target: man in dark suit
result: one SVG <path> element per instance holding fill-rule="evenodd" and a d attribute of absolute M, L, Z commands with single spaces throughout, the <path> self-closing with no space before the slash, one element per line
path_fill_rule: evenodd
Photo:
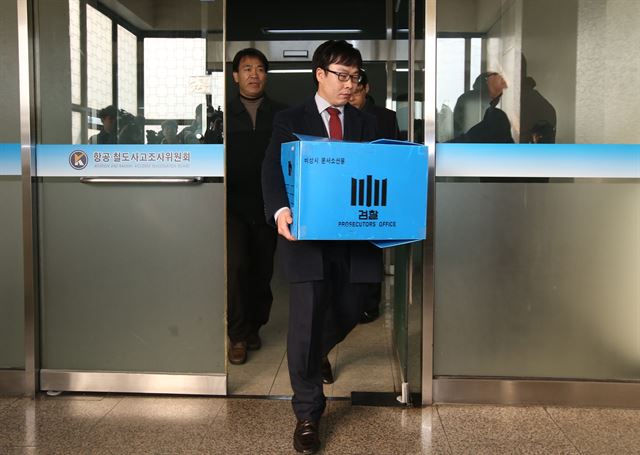
<path fill-rule="evenodd" d="M 399 139 L 400 136 L 396 113 L 381 106 L 376 105 L 371 97 L 368 95 L 370 87 L 366 73 L 362 72 L 361 80 L 354 91 L 349 102 L 353 106 L 376 117 L 376 139 Z M 360 319 L 360 323 L 367 323 L 372 322 L 379 317 L 379 307 L 381 299 L 381 288 L 380 284 L 375 283 L 369 285 L 367 290 L 364 295 L 363 310 Z"/>
<path fill-rule="evenodd" d="M 362 77 L 360 82 L 354 91 L 349 102 L 351 105 L 372 115 L 376 118 L 376 139 L 399 139 L 400 135 L 396 112 L 376 104 L 371 96 L 369 96 L 370 86 L 366 72 L 362 72 Z"/>
<path fill-rule="evenodd" d="M 297 422 L 294 434 L 294 448 L 301 453 L 315 453 L 320 447 L 318 424 L 325 407 L 325 397 L 323 393 L 323 357 L 357 325 L 361 311 L 360 296 L 365 283 L 380 282 L 382 278 L 381 251 L 368 242 L 348 241 L 298 241 L 290 234 L 290 225 L 293 221 L 284 184 L 280 157 L 282 143 L 297 140 L 294 133 L 354 141 L 369 141 L 375 138 L 375 118 L 347 104 L 359 80 L 362 63 L 360 52 L 347 42 L 330 40 L 324 43 L 315 51 L 312 61 L 314 80 L 317 86 L 317 94 L 302 105 L 278 113 L 275 118 L 272 138 L 267 150 L 262 172 L 263 190 L 267 220 L 278 228 L 278 253 L 290 284 L 290 308 L 287 347 L 288 362 L 291 385 L 294 392 L 292 403 Z M 333 316 L 327 319 L 327 312 Z"/>
<path fill-rule="evenodd" d="M 248 48 L 237 52 L 232 65 L 234 81 L 238 84 L 238 95 L 230 99 L 227 104 L 226 158 L 227 163 L 228 300 L 227 323 L 229 340 L 228 357 L 231 364 L 243 364 L 247 359 L 247 349 L 253 350 L 261 348 L 261 341 L 258 331 L 268 321 L 273 297 L 270 286 L 273 269 L 273 260 L 277 234 L 274 228 L 265 222 L 261 183 L 261 168 L 265 152 L 271 136 L 274 114 L 285 107 L 269 99 L 265 93 L 268 65 L 266 57 L 258 49 Z"/>

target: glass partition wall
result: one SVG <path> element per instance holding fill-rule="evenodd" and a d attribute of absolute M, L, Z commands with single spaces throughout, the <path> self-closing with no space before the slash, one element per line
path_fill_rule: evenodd
<path fill-rule="evenodd" d="M 36 21 L 38 35 L 36 69 L 38 85 L 37 136 L 41 346 L 41 389 L 48 390 L 226 394 L 224 244 L 224 168 L 222 136 L 212 131 L 217 107 L 223 105 L 221 40 L 224 2 L 110 2 L 70 0 L 53 2 L 35 2 L 34 14 L 47 21 Z"/>
<path fill-rule="evenodd" d="M 423 287 L 424 264 L 429 264 L 429 259 L 425 262 L 425 252 L 429 250 L 430 239 L 394 248 L 394 347 L 399 360 L 402 388 L 402 394 L 398 399 L 405 403 L 416 405 L 420 403 L 423 390 L 422 376 L 423 372 L 422 342 L 424 337 L 422 320 L 424 299 L 429 299 L 430 290 Z M 407 100 L 397 104 L 404 109 L 398 109 L 399 123 L 405 125 L 406 139 L 412 142 L 430 145 L 425 130 L 425 36 L 426 1 L 417 0 L 397 3 L 396 13 L 397 28 L 394 33 L 407 39 L 407 62 L 399 65 L 396 79 L 394 83 L 398 90 L 406 90 L 406 94 L 398 96 L 398 100 Z"/>
<path fill-rule="evenodd" d="M 20 127 L 20 74 L 18 62 L 18 10 L 16 1 L 0 1 L 3 13 L 0 17 L 0 61 L 2 61 L 0 95 L 3 101 L 0 113 L 0 335 L 0 391 L 12 393 L 21 393 L 25 391 L 25 313 L 23 251 L 23 207 L 21 170 Z"/>
<path fill-rule="evenodd" d="M 634 122 L 638 115 L 638 92 L 627 89 L 640 83 L 639 51 L 626 43 L 638 36 L 639 7 L 632 2 L 574 0 L 566 2 L 514 0 L 490 2 L 471 2 L 471 8 L 463 10 L 441 1 L 438 6 L 437 135 L 439 141 L 436 192 L 434 389 L 435 401 L 534 402 L 639 405 L 610 385 L 640 381 L 640 172 L 639 131 Z"/>

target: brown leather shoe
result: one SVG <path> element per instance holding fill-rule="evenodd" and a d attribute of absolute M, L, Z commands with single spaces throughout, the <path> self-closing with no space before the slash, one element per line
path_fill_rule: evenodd
<path fill-rule="evenodd" d="M 303 420 L 298 420 L 294 433 L 293 442 L 294 448 L 296 451 L 307 455 L 316 453 L 320 448 L 320 442 L 318 428 L 318 422 L 307 419 Z"/>
<path fill-rule="evenodd" d="M 235 342 L 229 341 L 228 348 L 228 359 L 231 364 L 237 365 L 244 364 L 247 359 L 247 344 L 245 341 Z"/>
<path fill-rule="evenodd" d="M 260 349 L 262 344 L 261 339 L 258 333 L 256 331 L 255 333 L 251 333 L 247 338 L 247 349 L 250 350 L 258 350 Z"/>
<path fill-rule="evenodd" d="M 331 384 L 334 382 L 334 378 L 331 365 L 327 357 L 322 357 L 321 375 L 323 384 Z"/>

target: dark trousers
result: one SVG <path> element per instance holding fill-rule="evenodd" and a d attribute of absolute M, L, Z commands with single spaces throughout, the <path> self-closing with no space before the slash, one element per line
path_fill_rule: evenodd
<path fill-rule="evenodd" d="M 290 304 L 287 347 L 289 374 L 294 395 L 292 401 L 294 412 L 298 419 L 306 419 L 319 420 L 325 408 L 325 400 L 321 375 L 321 357 L 328 354 L 333 347 L 345 338 L 358 322 L 361 314 L 362 291 L 364 284 L 349 283 L 349 266 L 348 245 L 343 242 L 326 242 L 323 252 L 324 280 L 290 284 Z"/>
<path fill-rule="evenodd" d="M 227 319 L 228 335 L 232 342 L 244 341 L 250 333 L 255 333 L 268 321 L 273 298 L 270 285 L 273 272 L 273 258 L 276 246 L 277 233 L 274 228 L 265 224 L 257 224 L 248 222 L 237 216 L 229 213 L 227 227 L 228 249 L 227 253 L 228 261 L 228 296 Z"/>

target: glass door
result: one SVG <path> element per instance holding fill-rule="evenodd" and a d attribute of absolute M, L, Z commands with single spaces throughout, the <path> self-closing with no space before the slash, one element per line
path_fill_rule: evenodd
<path fill-rule="evenodd" d="M 616 402 L 614 389 L 601 387 L 602 382 L 640 382 L 638 339 L 640 244 L 640 131 L 634 124 L 640 96 L 628 88 L 640 80 L 638 49 L 619 45 L 636 37 L 640 10 L 633 3 L 599 2 L 559 2 L 523 0 L 503 3 L 490 10 L 460 14 L 456 7 L 443 1 L 438 13 L 438 145 L 435 333 L 434 338 L 435 400 L 518 403 L 555 402 L 557 396 L 568 397 L 561 404 L 602 405 Z M 627 392 L 621 405 L 632 406 Z M 580 389 L 584 383 L 594 384 L 588 391 Z"/>
<path fill-rule="evenodd" d="M 222 52 L 223 2 L 150 2 L 147 7 L 131 1 L 116 10 L 99 1 L 71 0 L 61 3 L 37 2 L 35 14 L 48 20 L 38 22 L 38 58 L 36 66 L 38 85 L 37 140 L 41 289 L 41 389 L 52 390 L 214 394 L 226 394 L 225 328 L 223 143 L 220 131 L 213 131 L 215 107 L 224 105 Z"/>
<path fill-rule="evenodd" d="M 400 394 L 397 399 L 404 404 L 419 403 L 418 395 L 421 390 L 422 357 L 422 325 L 423 241 L 394 248 L 394 287 L 393 304 L 394 350 L 400 366 Z M 398 107 L 398 118 L 403 138 L 416 143 L 425 143 L 424 134 L 424 88 L 425 2 L 420 0 L 411 0 L 404 2 L 399 2 L 394 15 L 394 35 L 399 39 L 407 39 L 407 60 L 396 65 L 394 83 L 395 101 Z"/>
<path fill-rule="evenodd" d="M 0 87 L 0 96 L 3 101 L 3 107 L 0 113 L 0 393 L 19 393 L 24 391 L 22 386 L 25 367 L 25 315 L 24 305 L 22 209 L 20 126 L 20 95 L 18 49 L 18 17 L 17 2 L 3 4 L 3 12 L 0 18 L 0 58 L 2 62 L 3 83 Z"/>

